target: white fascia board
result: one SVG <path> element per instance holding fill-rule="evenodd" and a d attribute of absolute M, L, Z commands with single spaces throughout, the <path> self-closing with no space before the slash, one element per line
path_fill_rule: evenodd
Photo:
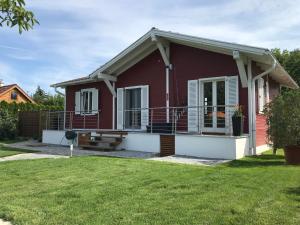
<path fill-rule="evenodd" d="M 50 85 L 50 87 L 55 87 L 53 88 L 58 87 L 63 88 L 70 85 L 82 84 L 85 83 L 93 82 L 97 81 L 91 78 L 87 77 L 86 79 L 77 80 L 73 81 L 75 80 L 67 81 L 63 82 Z"/>
<path fill-rule="evenodd" d="M 118 68 L 119 69 L 114 70 L 114 74 L 117 76 L 124 72 L 125 71 L 130 68 L 137 63 L 157 49 L 157 48 L 154 44 L 153 46 L 149 48 L 145 51 L 139 55 L 135 58 L 129 61 Z"/>
<path fill-rule="evenodd" d="M 152 49 L 151 52 L 157 49 L 156 45 L 154 44 L 150 41 L 146 40 L 145 42 L 136 48 L 131 52 L 126 55 L 126 57 L 124 57 L 114 64 L 107 68 L 107 71 L 109 71 L 109 74 L 119 75 L 117 71 L 122 70 L 123 67 L 129 64 L 137 58 L 140 60 L 142 59 L 146 56 L 144 53 L 149 51 L 149 49 Z M 142 56 L 143 58 L 141 58 Z"/>
<path fill-rule="evenodd" d="M 299 87 L 299 86 L 295 81 L 286 71 L 279 63 L 277 60 L 277 66 L 278 70 L 282 70 L 281 71 L 287 79 L 289 84 L 290 85 L 282 84 L 289 88 L 296 89 L 300 88 Z M 276 76 L 276 69 L 275 72 L 272 73 Z"/>
<path fill-rule="evenodd" d="M 152 28 L 150 31 L 149 31 L 144 35 L 128 47 L 102 66 L 88 76 L 93 77 L 97 76 L 97 74 L 102 72 L 106 70 L 109 67 L 125 56 L 133 50 L 140 45 L 149 38 L 153 30 Z"/>
<path fill-rule="evenodd" d="M 233 43 L 225 42 L 209 39 L 192 36 L 163 31 L 155 29 L 154 28 L 153 32 L 155 35 L 160 36 L 167 38 L 177 39 L 179 40 L 196 43 L 198 44 L 210 46 L 223 48 L 231 50 L 238 50 L 244 52 L 252 53 L 260 55 L 263 55 L 270 50 L 266 49 L 257 47 L 253 47 L 245 45 L 237 44 Z"/>
<path fill-rule="evenodd" d="M 144 43 L 148 39 L 152 37 L 154 34 L 157 38 L 162 37 L 167 39 L 171 39 L 180 41 L 193 44 L 196 48 L 197 47 L 201 49 L 203 47 L 219 49 L 228 50 L 231 52 L 234 50 L 236 50 L 246 54 L 251 54 L 259 56 L 270 56 L 270 52 L 268 49 L 238 44 L 220 41 L 192 36 L 159 30 L 157 29 L 152 29 L 149 31 L 135 42 L 112 59 L 105 64 L 89 75 L 90 78 L 99 76 L 98 74 L 103 72 L 131 52 L 136 48 Z M 285 72 L 285 74 L 289 77 L 290 81 L 289 83 L 294 87 L 292 88 L 298 88 L 298 86 L 292 78 Z M 254 61 L 256 61 L 252 56 Z"/>

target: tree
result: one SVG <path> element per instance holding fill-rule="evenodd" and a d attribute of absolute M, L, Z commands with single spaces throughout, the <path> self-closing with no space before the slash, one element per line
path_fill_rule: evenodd
<path fill-rule="evenodd" d="M 13 27 L 16 25 L 18 25 L 20 35 L 23 31 L 28 31 L 29 29 L 33 29 L 34 24 L 39 24 L 32 11 L 26 10 L 25 5 L 25 1 L 23 0 L 0 0 L 0 24 L 1 28 L 4 24 L 5 25 L 9 27 Z"/>
<path fill-rule="evenodd" d="M 32 96 L 33 100 L 38 104 L 46 106 L 64 107 L 64 97 L 58 94 L 53 95 L 49 93 L 47 93 L 39 86 L 38 86 L 35 92 Z"/>
<path fill-rule="evenodd" d="M 49 106 L 62 106 L 63 108 L 64 104 L 64 98 L 63 96 L 58 94 L 52 95 L 48 94 L 48 97 L 44 103 L 44 105 Z"/>
<path fill-rule="evenodd" d="M 44 90 L 39 86 L 38 86 L 35 92 L 32 96 L 33 100 L 38 104 L 44 104 L 45 100 L 46 102 L 48 98 L 48 96 Z"/>
<path fill-rule="evenodd" d="M 296 49 L 291 51 L 285 50 L 281 51 L 281 50 L 277 48 L 272 50 L 273 53 L 280 63 L 286 70 L 297 83 L 299 86 L 300 84 L 300 49 Z"/>

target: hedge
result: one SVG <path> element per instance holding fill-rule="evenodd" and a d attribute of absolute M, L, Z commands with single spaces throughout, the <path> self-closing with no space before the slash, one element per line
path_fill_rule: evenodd
<path fill-rule="evenodd" d="M 8 103 L 4 101 L 0 101 L 0 140 L 8 139 L 12 139 L 16 137 L 18 133 L 18 112 L 31 111 L 62 111 L 64 107 L 58 106 L 51 106 L 41 105 L 30 103 L 18 103 L 18 104 L 14 102 L 12 103 Z"/>

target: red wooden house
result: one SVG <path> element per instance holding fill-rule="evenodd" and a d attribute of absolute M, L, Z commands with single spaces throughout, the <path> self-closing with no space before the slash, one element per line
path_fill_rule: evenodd
<path fill-rule="evenodd" d="M 160 152 L 160 136 L 168 133 L 174 136 L 175 154 L 215 158 L 225 158 L 232 159 L 259 153 L 267 148 L 266 143 L 266 122 L 262 112 L 264 105 L 279 94 L 281 86 L 292 88 L 298 88 L 298 86 L 268 49 L 213 40 L 164 31 L 153 28 L 135 42 L 112 59 L 86 77 L 55 84 L 51 87 L 65 89 L 65 110 L 63 114 L 64 128 L 76 130 L 80 132 L 87 131 L 93 132 L 106 130 L 127 131 L 126 139 L 117 147 L 126 149 L 155 152 Z M 237 104 L 243 107 L 245 117 L 242 136 L 236 137 L 232 136 L 232 126 L 231 117 Z M 44 132 L 44 141 L 50 143 L 56 143 L 63 134 L 48 130 Z"/>

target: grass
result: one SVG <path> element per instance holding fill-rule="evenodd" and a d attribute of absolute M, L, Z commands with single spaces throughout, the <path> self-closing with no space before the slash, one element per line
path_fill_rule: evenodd
<path fill-rule="evenodd" d="M 28 140 L 28 138 L 24 137 L 17 137 L 14 139 L 10 139 L 0 140 L 0 144 L 11 144 L 24 141 Z"/>
<path fill-rule="evenodd" d="M 4 146 L 0 144 L 0 158 L 3 157 L 15 155 L 23 153 L 30 153 L 35 152 L 37 151 L 28 150 L 18 149 Z"/>
<path fill-rule="evenodd" d="M 268 154 L 258 157 L 249 157 L 215 167 L 195 166 L 157 162 L 138 159 L 127 159 L 99 157 L 76 157 L 69 159 L 49 159 L 7 162 L 0 163 L 0 217 L 11 221 L 16 224 L 66 225 L 83 224 L 93 225 L 100 224 L 180 224 L 247 225 L 245 224 L 264 225 L 300 224 L 300 168 L 295 166 L 286 166 L 282 155 L 275 156 Z"/>

